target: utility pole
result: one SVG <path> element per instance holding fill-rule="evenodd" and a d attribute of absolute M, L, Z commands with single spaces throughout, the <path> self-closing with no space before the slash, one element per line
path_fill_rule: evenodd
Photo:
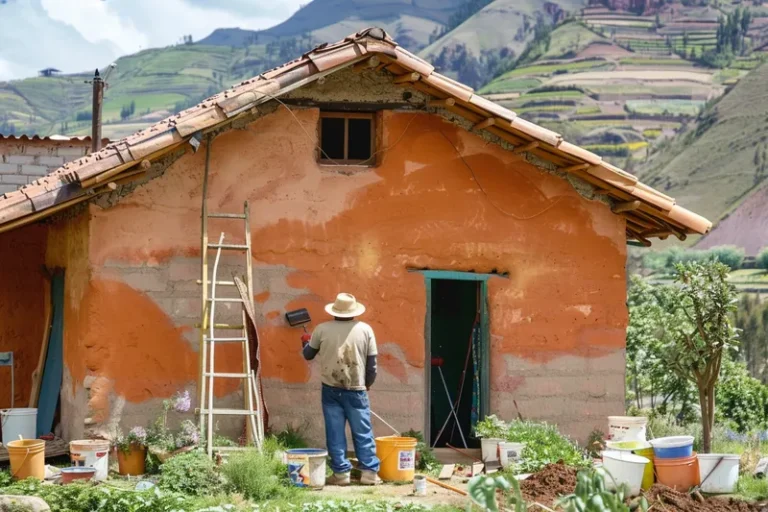
<path fill-rule="evenodd" d="M 93 86 L 92 124 L 92 152 L 96 152 L 101 149 L 102 117 L 102 111 L 104 87 L 105 83 L 100 76 L 98 68 L 96 69 L 92 84 Z"/>

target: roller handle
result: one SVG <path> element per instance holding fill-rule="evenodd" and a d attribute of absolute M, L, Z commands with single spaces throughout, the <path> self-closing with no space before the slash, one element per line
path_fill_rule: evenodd
<path fill-rule="evenodd" d="M 434 367 L 439 367 L 443 366 L 444 360 L 442 357 L 432 357 L 431 361 L 431 365 Z"/>

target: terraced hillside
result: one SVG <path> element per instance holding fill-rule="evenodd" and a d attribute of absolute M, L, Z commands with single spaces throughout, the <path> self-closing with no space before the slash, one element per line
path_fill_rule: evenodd
<path fill-rule="evenodd" d="M 718 102 L 705 110 L 698 124 L 651 156 L 647 164 L 641 165 L 637 172 L 644 181 L 675 197 L 683 204 L 715 221 L 728 217 L 702 242 L 705 246 L 734 243 L 754 251 L 761 246 L 768 245 L 768 234 L 765 230 L 765 188 L 761 188 L 768 176 L 768 82 L 768 64 L 763 64 L 740 81 L 738 85 Z"/>

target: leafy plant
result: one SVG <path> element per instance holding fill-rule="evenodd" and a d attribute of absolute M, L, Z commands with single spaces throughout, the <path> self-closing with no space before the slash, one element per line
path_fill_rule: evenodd
<path fill-rule="evenodd" d="M 272 499 L 284 498 L 295 492 L 297 488 L 291 487 L 286 465 L 275 456 L 276 445 L 268 446 L 266 442 L 262 453 L 255 450 L 250 450 L 233 453 L 226 464 L 221 467 L 224 475 L 237 492 L 241 493 L 247 498 L 257 501 Z"/>
<path fill-rule="evenodd" d="M 567 465 L 577 467 L 589 467 L 590 462 L 576 444 L 559 432 L 556 426 L 543 422 L 523 421 L 517 420 L 510 423 L 506 437 L 507 441 L 526 443 L 520 460 L 516 465 L 516 470 L 523 473 L 533 473 L 538 471 L 548 464 L 560 461 Z"/>
<path fill-rule="evenodd" d="M 159 485 L 162 489 L 198 496 L 215 494 L 222 489 L 224 483 L 215 464 L 204 452 L 194 451 L 175 456 L 164 463 L 161 467 L 161 474 Z"/>
<path fill-rule="evenodd" d="M 593 458 L 598 458 L 605 447 L 605 436 L 604 432 L 598 429 L 594 429 L 590 434 L 587 441 L 587 451 L 589 456 Z"/>
<path fill-rule="evenodd" d="M 477 422 L 475 426 L 475 433 L 476 437 L 490 439 L 506 439 L 508 431 L 509 425 L 495 415 L 488 415 L 482 420 Z"/>
<path fill-rule="evenodd" d="M 666 357 L 671 371 L 696 385 L 699 393 L 703 434 L 702 452 L 710 453 L 715 414 L 715 386 L 719 378 L 724 355 L 737 346 L 738 330 L 733 326 L 732 313 L 736 310 L 737 294 L 735 287 L 727 281 L 729 267 L 714 261 L 703 264 L 693 263 L 677 266 L 676 280 L 679 285 L 679 305 L 688 320 L 687 324 L 679 327 L 666 350 Z"/>
<path fill-rule="evenodd" d="M 172 398 L 163 401 L 163 408 L 162 412 L 149 429 L 147 444 L 151 447 L 163 451 L 170 452 L 183 447 L 192 446 L 197 446 L 200 441 L 200 434 L 196 425 L 190 420 L 184 420 L 180 426 L 179 432 L 175 434 L 168 426 L 168 412 L 173 411 L 180 413 L 185 413 L 189 411 L 191 407 L 191 397 L 188 389 L 182 392 L 176 393 Z"/>
<path fill-rule="evenodd" d="M 606 490 L 605 482 L 606 478 L 613 479 L 608 472 L 602 469 L 580 471 L 577 476 L 577 485 L 574 493 L 558 500 L 556 507 L 560 507 L 566 512 L 630 512 L 630 507 L 625 503 L 626 493 L 626 486 L 618 486 L 615 492 Z M 640 501 L 639 508 L 644 512 L 648 510 L 648 504 L 644 496 Z"/>
<path fill-rule="evenodd" d="M 497 499 L 497 490 L 503 493 L 508 492 L 511 488 L 510 482 L 502 476 L 498 476 L 494 477 L 490 476 L 479 475 L 472 478 L 468 483 L 468 494 L 471 501 L 467 509 L 471 511 L 471 503 L 478 505 L 484 510 L 492 512 L 499 512 L 499 507 Z M 526 510 L 524 509 L 516 508 L 516 510 Z"/>
<path fill-rule="evenodd" d="M 716 420 L 720 423 L 726 423 L 739 433 L 744 433 L 768 427 L 768 388 L 759 381 L 751 377 L 744 364 L 731 361 L 729 358 L 725 358 L 722 364 L 722 376 L 716 390 L 716 399 L 717 403 Z"/>
<path fill-rule="evenodd" d="M 278 432 L 275 436 L 279 443 L 287 449 L 307 448 L 309 445 L 304 435 L 304 429 L 300 427 L 295 429 L 292 425 L 287 425 L 282 431 Z"/>
<path fill-rule="evenodd" d="M 759 267 L 768 270 L 768 247 L 763 247 L 757 256 L 757 260 Z"/>
<path fill-rule="evenodd" d="M 137 426 L 131 429 L 127 435 L 123 435 L 122 431 L 118 431 L 117 435 L 113 441 L 113 445 L 119 450 L 125 453 L 130 452 L 132 447 L 136 446 L 141 447 L 146 447 L 148 438 L 147 432 L 143 427 Z"/>
<path fill-rule="evenodd" d="M 411 430 L 400 433 L 404 437 L 411 437 L 417 439 L 416 452 L 416 469 L 420 471 L 432 473 L 438 471 L 441 466 L 440 462 L 436 458 L 432 449 L 425 441 L 421 432 L 414 430 Z"/>

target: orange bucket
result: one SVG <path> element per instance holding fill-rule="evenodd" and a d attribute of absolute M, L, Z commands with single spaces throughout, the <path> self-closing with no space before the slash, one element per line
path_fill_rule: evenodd
<path fill-rule="evenodd" d="M 21 480 L 32 477 L 42 481 L 45 477 L 45 441 L 34 439 L 22 439 L 7 443 L 6 447 L 10 458 L 11 473 L 14 479 Z"/>
<path fill-rule="evenodd" d="M 667 486 L 677 491 L 686 492 L 691 488 L 700 484 L 699 464 L 697 455 L 695 451 L 691 457 L 687 457 L 672 459 L 665 459 L 655 458 L 654 462 L 654 466 L 657 482 Z"/>

